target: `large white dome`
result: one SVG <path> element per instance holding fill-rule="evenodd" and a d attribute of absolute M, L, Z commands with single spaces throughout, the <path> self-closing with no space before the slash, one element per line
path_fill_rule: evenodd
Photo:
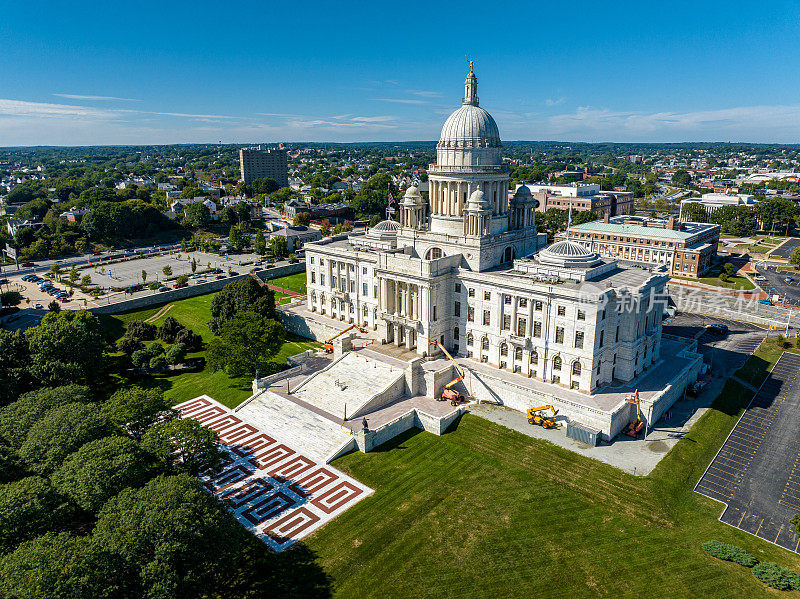
<path fill-rule="evenodd" d="M 485 110 L 477 105 L 465 104 L 450 115 L 443 125 L 438 147 L 502 147 L 498 128 L 492 116 Z"/>

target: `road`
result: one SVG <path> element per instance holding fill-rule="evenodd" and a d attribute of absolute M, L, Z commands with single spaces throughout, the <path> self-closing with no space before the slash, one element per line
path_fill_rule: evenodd
<path fill-rule="evenodd" d="M 777 270 L 778 265 L 760 262 L 754 264 L 757 274 L 766 278 L 764 281 L 758 280 L 756 282 L 762 290 L 768 294 L 771 300 L 773 295 L 777 295 L 781 296 L 781 303 L 794 306 L 800 306 L 800 273 L 796 273 Z"/>

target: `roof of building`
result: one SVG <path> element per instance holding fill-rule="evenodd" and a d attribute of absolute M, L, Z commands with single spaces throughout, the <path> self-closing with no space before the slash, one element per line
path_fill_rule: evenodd
<path fill-rule="evenodd" d="M 439 144 L 446 145 L 479 140 L 486 146 L 497 147 L 501 144 L 498 128 L 492 116 L 481 107 L 473 105 L 464 105 L 452 113 L 445 122 L 441 132 Z"/>
<path fill-rule="evenodd" d="M 667 239 L 685 239 L 693 235 L 698 231 L 688 232 L 669 229 L 639 225 L 607 223 L 602 221 L 595 221 L 577 225 L 573 225 L 569 228 L 574 231 L 587 231 L 623 235 L 638 236 L 659 237 Z"/>
<path fill-rule="evenodd" d="M 400 228 L 400 224 L 398 222 L 390 220 L 385 220 L 378 223 L 369 230 L 374 231 L 396 231 Z"/>

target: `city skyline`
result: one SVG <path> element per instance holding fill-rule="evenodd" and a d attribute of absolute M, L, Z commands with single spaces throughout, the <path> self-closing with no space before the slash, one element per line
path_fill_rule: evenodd
<path fill-rule="evenodd" d="M 503 140 L 651 142 L 730 141 L 795 144 L 800 137 L 800 103 L 796 100 L 799 76 L 788 68 L 797 52 L 797 23 L 788 18 L 792 5 L 782 1 L 756 11 L 746 4 L 681 4 L 646 9 L 630 2 L 608 7 L 577 5 L 568 12 L 554 5 L 531 8 L 463 2 L 455 6 L 406 5 L 401 15 L 387 15 L 384 7 L 351 5 L 335 10 L 314 2 L 300 12 L 287 6 L 238 5 L 236 14 L 220 16 L 218 6 L 208 3 L 163 6 L 145 2 L 132 9 L 109 7 L 103 12 L 46 2 L 35 6 L 9 5 L 0 28 L 6 56 L 0 63 L 0 142 L 1 146 L 309 141 L 401 141 L 438 139 L 443 117 L 459 104 L 467 57 L 474 59 L 482 105 L 495 115 Z M 485 23 L 492 16 L 496 21 L 494 30 Z"/>

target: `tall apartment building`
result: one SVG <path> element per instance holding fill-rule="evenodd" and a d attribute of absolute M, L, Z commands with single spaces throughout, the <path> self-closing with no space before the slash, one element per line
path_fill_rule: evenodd
<path fill-rule="evenodd" d="M 634 214 L 634 200 L 632 192 L 622 191 L 601 191 L 599 184 L 574 183 L 565 185 L 531 184 L 524 184 L 531 192 L 537 203 L 537 212 L 545 212 L 548 208 L 569 209 L 570 204 L 575 211 L 592 211 L 600 218 L 630 214 Z M 517 191 L 521 185 L 517 185 Z"/>
<path fill-rule="evenodd" d="M 716 256 L 720 233 L 720 225 L 704 223 L 679 223 L 673 218 L 666 220 L 629 216 L 620 216 L 573 226 L 566 232 L 558 234 L 555 238 L 580 242 L 589 250 L 606 257 L 641 264 L 666 264 L 670 275 L 692 278 L 699 278 L 711 267 Z"/>
<path fill-rule="evenodd" d="M 258 178 L 273 178 L 281 187 L 288 187 L 288 170 L 287 153 L 285 149 L 274 148 L 262 149 L 260 146 L 256 148 L 243 148 L 239 149 L 240 167 L 240 179 L 248 184 Z"/>

